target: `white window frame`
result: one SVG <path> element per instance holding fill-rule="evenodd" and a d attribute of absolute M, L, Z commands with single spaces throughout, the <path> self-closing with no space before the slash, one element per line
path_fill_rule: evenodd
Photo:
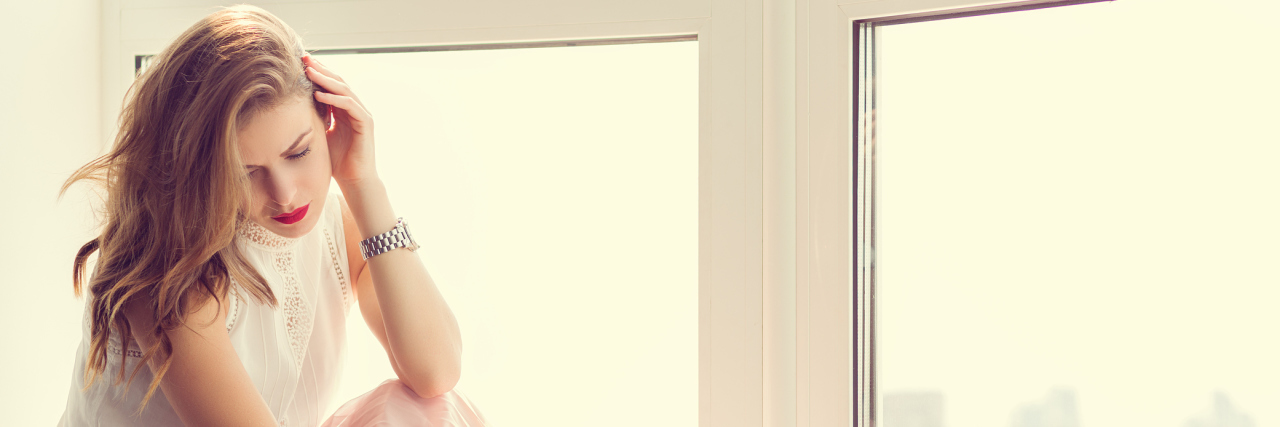
<path fill-rule="evenodd" d="M 317 1 L 277 0 L 251 2 L 275 13 L 301 33 L 311 49 L 505 43 L 697 34 L 699 46 L 699 426 L 853 426 L 855 417 L 865 426 L 864 407 L 854 403 L 854 303 L 851 286 L 855 265 L 852 249 L 854 179 L 852 161 L 853 20 L 1019 2 L 960 0 L 500 0 L 481 2 L 446 0 Z M 123 97 L 133 78 L 134 56 L 155 54 L 184 29 L 225 2 L 209 0 L 183 1 L 179 7 L 163 0 L 103 0 L 102 5 L 103 135 L 111 142 Z"/>
<path fill-rule="evenodd" d="M 848 52 L 850 71 L 846 80 L 853 86 L 840 92 L 853 97 L 845 105 L 852 109 L 849 122 L 852 126 L 849 136 L 852 150 L 846 163 L 852 165 L 848 182 L 854 185 L 853 195 L 856 200 L 850 203 L 856 229 L 851 238 L 856 260 L 850 263 L 855 277 L 853 304 L 855 377 L 854 408 L 857 425 L 876 426 L 876 358 L 874 353 L 876 328 L 875 316 L 876 274 L 875 268 L 877 193 L 876 170 L 876 133 L 875 129 L 877 56 L 877 26 L 899 24 L 1064 6 L 1115 0 L 1031 0 L 1009 1 L 921 0 L 886 1 L 860 0 L 842 2 L 839 6 L 848 21 L 850 47 L 842 50 Z"/>

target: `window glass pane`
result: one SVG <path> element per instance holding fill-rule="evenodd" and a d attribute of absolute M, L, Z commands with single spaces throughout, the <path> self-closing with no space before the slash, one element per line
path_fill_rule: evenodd
<path fill-rule="evenodd" d="M 458 319 L 464 338 L 463 375 L 458 386 L 495 425 L 552 424 L 570 426 L 696 425 L 698 397 L 697 172 L 697 42 L 672 42 L 599 46 L 322 56 L 318 58 L 346 79 L 375 117 L 378 171 L 388 187 L 397 215 L 407 219 L 422 248 L 418 253 Z M 353 309 L 349 324 L 349 350 L 343 386 L 331 409 L 394 376 L 382 348 Z"/>
<path fill-rule="evenodd" d="M 1272 337 L 1280 320 L 1280 244 L 1279 168 L 1280 62 L 1276 60 L 1280 7 L 1275 2 L 1228 0 L 1129 0 L 883 27 L 880 34 L 877 128 L 877 353 L 879 416 L 883 426 L 1280 426 L 1280 348 Z"/>

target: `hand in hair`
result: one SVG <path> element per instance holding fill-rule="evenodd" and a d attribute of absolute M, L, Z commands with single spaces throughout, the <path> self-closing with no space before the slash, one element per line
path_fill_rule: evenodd
<path fill-rule="evenodd" d="M 307 66 L 307 77 L 330 93 L 317 91 L 313 94 L 318 101 L 329 105 L 335 122 L 327 134 L 334 178 L 342 188 L 377 178 L 374 162 L 374 129 L 372 117 L 363 104 L 341 77 L 317 61 L 309 54 L 304 59 Z"/>

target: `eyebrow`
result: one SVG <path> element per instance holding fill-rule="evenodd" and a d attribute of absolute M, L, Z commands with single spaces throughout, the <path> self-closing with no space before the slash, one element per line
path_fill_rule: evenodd
<path fill-rule="evenodd" d="M 298 136 L 295 140 L 279 157 L 286 157 L 288 153 L 296 149 L 296 148 L 304 138 L 312 132 L 312 128 L 308 128 L 308 129 Z M 247 169 L 259 166 L 257 165 L 245 165 L 246 170 Z"/>

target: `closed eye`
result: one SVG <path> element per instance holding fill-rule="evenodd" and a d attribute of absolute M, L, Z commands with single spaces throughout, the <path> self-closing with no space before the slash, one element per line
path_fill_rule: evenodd
<path fill-rule="evenodd" d="M 301 158 L 305 156 L 311 152 L 311 148 L 308 146 L 305 150 L 297 154 L 286 157 L 291 160 L 295 160 Z"/>
<path fill-rule="evenodd" d="M 297 154 L 286 156 L 286 159 L 292 160 L 296 160 L 301 158 L 307 155 L 311 152 L 311 147 L 309 146 L 301 152 Z M 261 168 L 253 167 L 246 173 L 246 177 L 251 177 Z"/>

